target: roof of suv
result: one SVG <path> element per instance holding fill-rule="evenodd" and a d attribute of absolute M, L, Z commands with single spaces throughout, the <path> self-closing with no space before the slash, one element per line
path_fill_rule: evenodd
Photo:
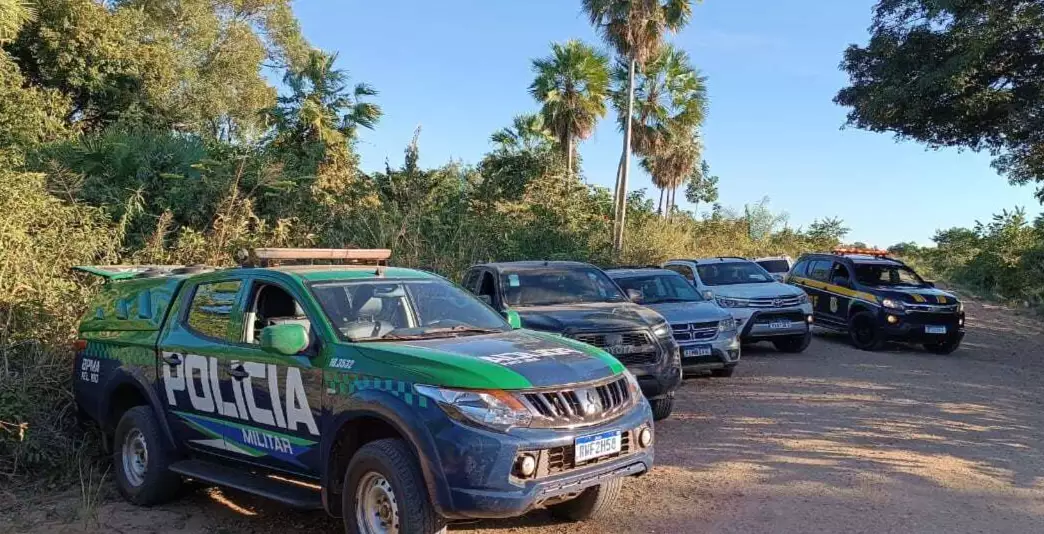
<path fill-rule="evenodd" d="M 751 260 L 742 257 L 734 256 L 722 256 L 720 257 L 714 257 L 691 259 L 672 259 L 667 261 L 669 262 L 680 261 L 698 264 L 705 263 L 719 263 L 742 262 L 750 262 Z"/>
<path fill-rule="evenodd" d="M 902 265 L 906 265 L 902 261 L 895 258 L 884 256 L 878 256 L 866 254 L 846 254 L 824 253 L 812 253 L 803 255 L 801 259 L 807 259 L 811 258 L 820 259 L 833 259 L 844 258 L 860 264 Z"/>
<path fill-rule="evenodd" d="M 576 261 L 557 261 L 529 260 L 527 261 L 497 262 L 493 262 L 476 265 L 478 267 L 486 267 L 497 271 L 510 270 L 517 270 L 536 269 L 546 267 L 575 268 L 589 268 L 594 266 L 590 264 Z"/>
<path fill-rule="evenodd" d="M 682 276 L 673 271 L 656 267 L 621 267 L 621 268 L 606 269 L 607 274 L 614 278 L 626 278 L 647 275 L 657 274 L 661 275 Z"/>

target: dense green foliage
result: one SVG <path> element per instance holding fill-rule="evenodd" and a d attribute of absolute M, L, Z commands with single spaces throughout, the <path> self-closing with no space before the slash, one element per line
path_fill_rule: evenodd
<path fill-rule="evenodd" d="M 996 157 L 993 165 L 1015 183 L 1044 182 L 1044 129 L 1040 123 L 1044 105 L 1044 0 L 880 0 L 876 7 L 868 46 L 849 46 L 842 64 L 852 83 L 840 91 L 835 101 L 850 108 L 848 123 L 871 131 L 891 132 L 903 139 L 913 139 L 935 147 L 955 147 L 987 151 Z M 1044 202 L 1044 187 L 1037 194 Z"/>

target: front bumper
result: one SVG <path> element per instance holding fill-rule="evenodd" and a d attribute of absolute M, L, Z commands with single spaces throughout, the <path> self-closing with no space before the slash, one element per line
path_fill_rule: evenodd
<path fill-rule="evenodd" d="M 940 343 L 954 339 L 961 340 L 965 336 L 964 313 L 951 314 L 941 314 L 917 312 L 896 313 L 893 311 L 882 309 L 878 314 L 879 331 L 888 339 L 893 341 L 915 343 Z M 928 327 L 945 327 L 946 333 L 928 333 Z M 888 316 L 895 317 L 895 322 L 889 321 Z"/>
<path fill-rule="evenodd" d="M 434 437 L 443 470 L 435 476 L 444 476 L 450 502 L 438 503 L 441 514 L 451 519 L 516 517 L 540 506 L 547 501 L 576 493 L 614 478 L 644 474 L 652 468 L 655 442 L 647 448 L 640 448 L 636 438 L 638 429 L 647 426 L 652 428 L 652 414 L 647 402 L 641 400 L 631 411 L 609 422 L 576 429 L 515 429 L 505 434 L 462 425 L 445 417 Z M 630 436 L 628 452 L 578 465 L 572 462 L 573 446 L 576 438 L 619 430 L 623 436 Z M 538 460 L 538 469 L 534 478 L 522 479 L 513 473 L 519 453 L 532 453 Z"/>
<path fill-rule="evenodd" d="M 684 372 L 696 372 L 722 369 L 737 365 L 741 356 L 741 345 L 737 332 L 727 332 L 718 335 L 713 341 L 681 344 L 681 359 Z M 695 355 L 686 356 L 687 351 L 693 352 L 698 348 L 711 348 L 711 354 L 699 356 Z"/>
<path fill-rule="evenodd" d="M 742 341 L 750 341 L 769 340 L 773 338 L 790 336 L 803 335 L 809 332 L 811 325 L 809 319 L 813 313 L 812 304 L 803 304 L 799 306 L 784 308 L 726 308 L 740 324 L 740 337 Z M 780 328 L 776 319 L 786 319 L 790 323 L 788 327 Z"/>

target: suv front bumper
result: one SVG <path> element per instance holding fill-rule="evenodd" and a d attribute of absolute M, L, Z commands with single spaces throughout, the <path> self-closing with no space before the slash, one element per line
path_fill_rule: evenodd
<path fill-rule="evenodd" d="M 441 514 L 451 519 L 516 517 L 551 501 L 558 500 L 615 478 L 645 474 L 653 466 L 655 439 L 649 447 L 641 448 L 636 435 L 642 427 L 653 428 L 651 411 L 646 401 L 640 401 L 629 413 L 608 422 L 575 429 L 516 429 L 504 434 L 464 425 L 448 419 L 434 436 L 446 483 L 449 501 L 437 503 Z M 572 458 L 576 438 L 619 430 L 627 444 L 626 452 L 576 465 Z M 538 468 L 535 476 L 523 479 L 514 472 L 519 456 L 526 452 L 537 458 Z"/>
<path fill-rule="evenodd" d="M 919 312 L 895 313 L 883 309 L 878 312 L 878 320 L 879 330 L 883 336 L 892 341 L 915 343 L 938 343 L 954 339 L 961 340 L 965 334 L 965 317 L 963 312 L 955 314 L 935 314 Z M 934 333 L 929 334 L 926 329 L 931 326 L 946 327 L 946 332 L 942 334 Z M 895 317 L 895 322 L 889 321 L 888 316 Z"/>
<path fill-rule="evenodd" d="M 683 371 L 687 373 L 723 369 L 736 366 L 741 358 L 741 344 L 737 333 L 733 331 L 719 334 L 713 341 L 685 343 L 680 346 L 682 366 Z M 697 356 L 693 355 L 687 357 L 686 353 L 699 347 L 708 347 L 712 350 L 710 355 Z"/>
<path fill-rule="evenodd" d="M 726 308 L 740 324 L 741 340 L 747 342 L 767 340 L 778 337 L 803 335 L 809 332 L 811 325 L 809 318 L 814 314 L 811 304 L 803 304 L 799 306 L 784 308 Z M 789 319 L 790 325 L 785 328 L 774 327 L 774 319 Z"/>

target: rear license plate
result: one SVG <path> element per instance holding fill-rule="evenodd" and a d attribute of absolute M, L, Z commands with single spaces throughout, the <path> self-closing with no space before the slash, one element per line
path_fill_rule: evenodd
<path fill-rule="evenodd" d="M 699 345 L 691 347 L 685 348 L 683 355 L 685 357 L 696 357 L 709 356 L 712 354 L 712 350 L 711 346 L 707 345 Z"/>
<path fill-rule="evenodd" d="M 787 320 L 775 320 L 769 323 L 769 327 L 772 329 L 787 329 L 791 328 L 792 324 L 791 320 Z"/>
<path fill-rule="evenodd" d="M 621 451 L 621 433 L 618 431 L 612 431 L 599 434 L 576 438 L 575 445 L 574 461 L 578 463 L 600 457 L 617 453 Z"/>
<path fill-rule="evenodd" d="M 947 326 L 940 326 L 928 325 L 924 327 L 927 334 L 947 334 Z"/>

